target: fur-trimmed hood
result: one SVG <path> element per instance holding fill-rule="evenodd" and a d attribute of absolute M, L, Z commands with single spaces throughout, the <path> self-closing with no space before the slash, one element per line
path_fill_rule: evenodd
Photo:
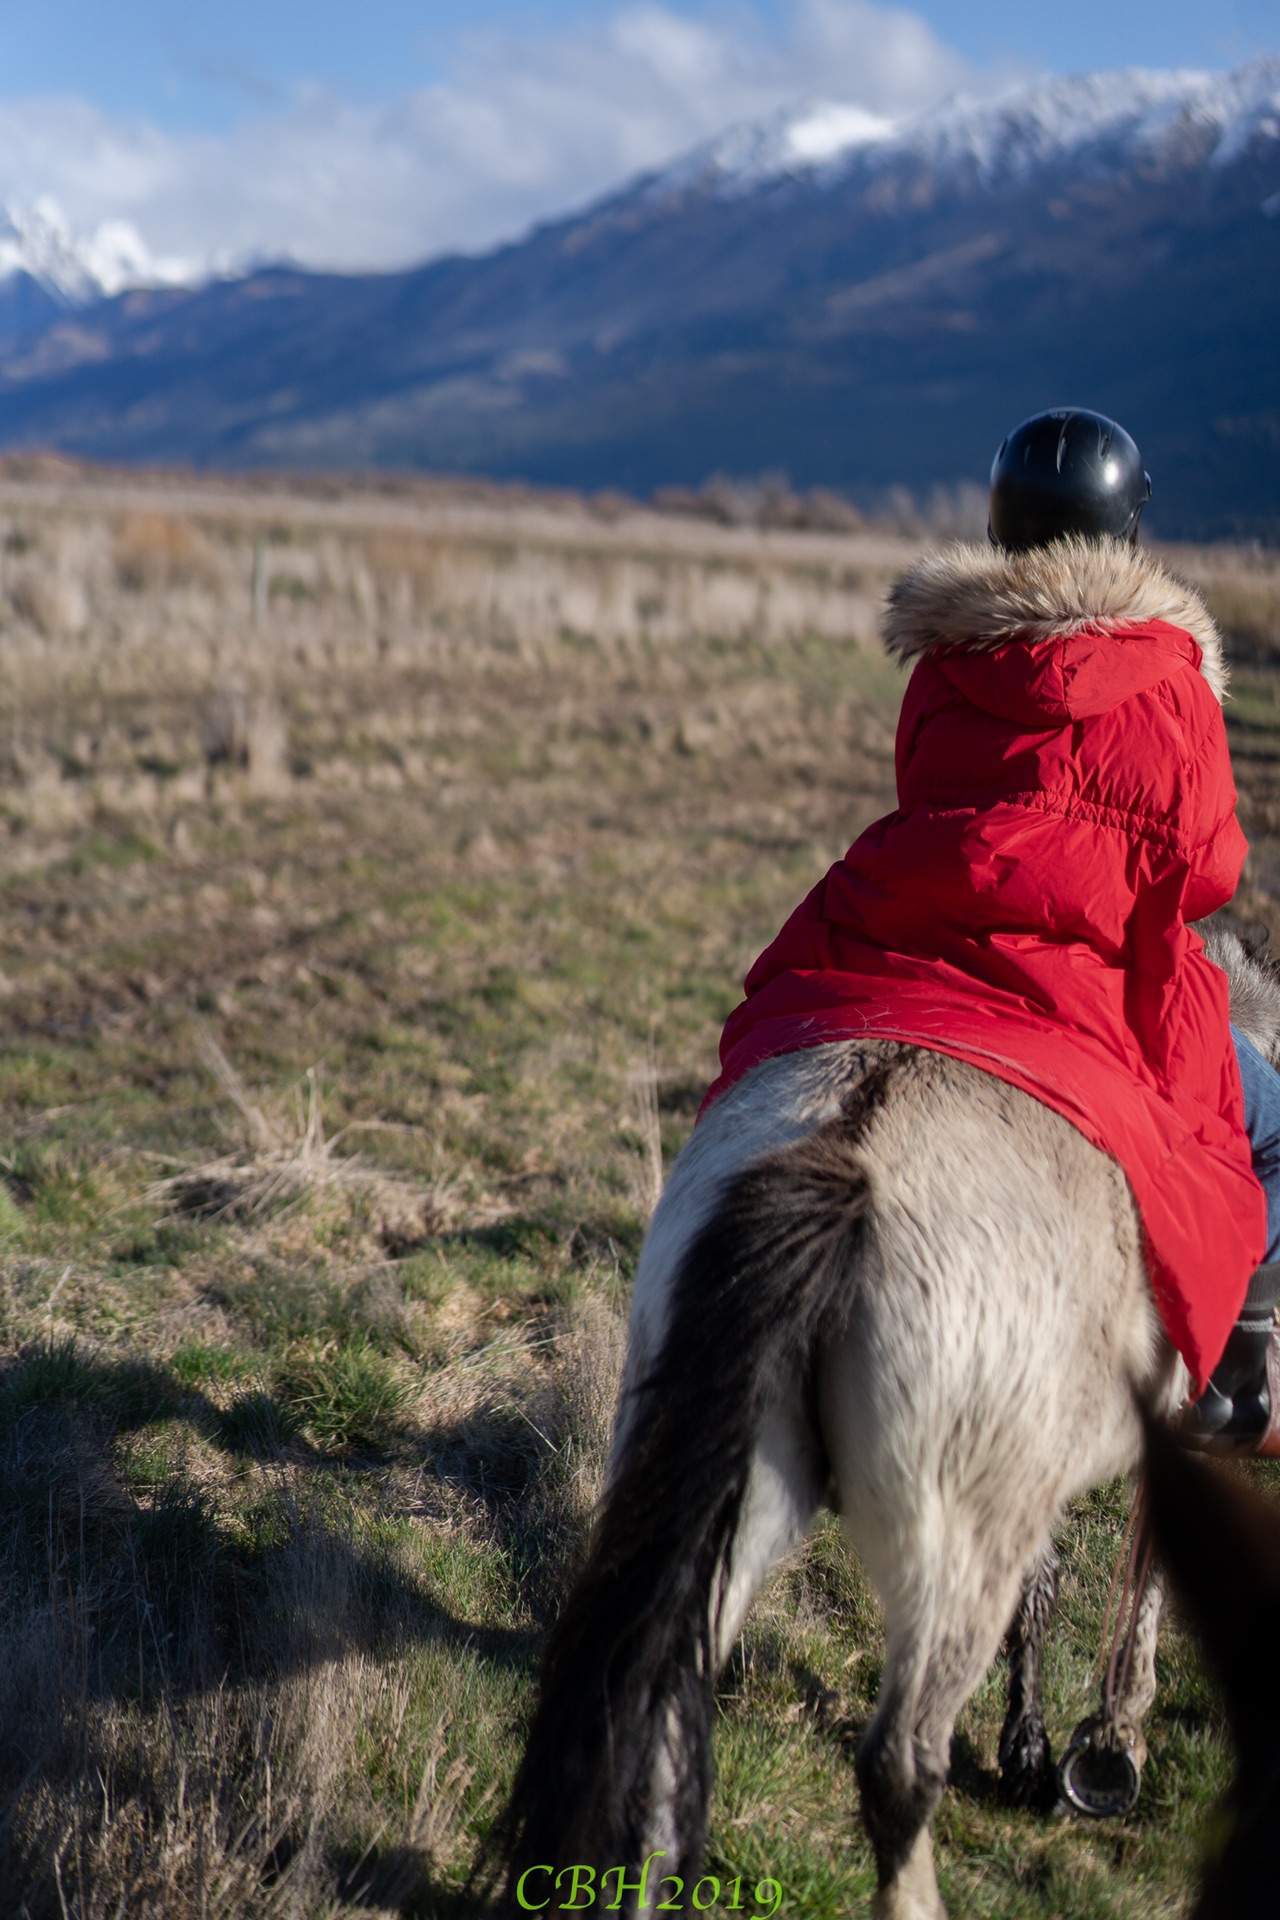
<path fill-rule="evenodd" d="M 1228 675 L 1220 636 L 1206 607 L 1195 591 L 1166 571 L 1148 552 L 1116 542 L 1100 543 L 1073 537 L 1022 553 L 960 543 L 924 557 L 890 590 L 883 633 L 888 649 L 904 661 L 937 649 L 988 648 L 1016 639 L 1043 640 L 1087 628 L 1115 628 L 1161 620 L 1189 634 L 1201 650 L 1201 673 L 1220 702 L 1226 695 Z"/>

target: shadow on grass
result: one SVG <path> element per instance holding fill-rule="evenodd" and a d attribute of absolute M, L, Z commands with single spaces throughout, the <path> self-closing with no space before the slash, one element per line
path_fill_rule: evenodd
<path fill-rule="evenodd" d="M 617 1264 L 628 1272 L 634 1268 L 645 1232 L 645 1222 L 634 1214 L 621 1212 L 586 1215 L 576 1210 L 561 1217 L 552 1211 L 516 1213 L 486 1226 L 471 1226 L 437 1232 L 421 1245 L 474 1253 L 504 1266 L 516 1260 L 550 1272 L 565 1265 L 572 1269 L 591 1268 L 602 1261 Z"/>
<path fill-rule="evenodd" d="M 207 1852 L 253 1901 L 278 1885 L 263 1913 L 319 1910 L 336 1887 L 346 1904 L 456 1920 L 485 1911 L 480 1895 L 458 1891 L 460 1836 L 483 1830 L 494 1777 L 500 1778 L 566 1558 L 580 1542 L 613 1392 L 611 1319 L 541 1349 L 527 1372 L 445 1383 L 432 1426 L 398 1429 L 392 1464 L 308 1439 L 290 1378 L 231 1398 L 157 1363 L 83 1352 L 70 1340 L 31 1347 L 0 1371 L 0 1616 L 11 1658 L 0 1670 L 0 1909 L 59 1920 L 56 1862 L 76 1858 L 85 1885 L 133 1886 L 134 1862 L 170 1852 L 179 1879 Z M 345 1848 L 352 1832 L 367 1840 L 376 1817 L 347 1815 L 344 1782 L 383 1777 L 379 1732 L 399 1688 L 444 1744 L 428 1763 L 401 1845 L 380 1825 L 369 1849 Z M 471 1725 L 478 1724 L 491 1750 L 472 1793 Z M 406 1501 L 406 1474 L 418 1465 L 417 1492 Z M 433 1832 L 444 1835 L 448 1860 L 440 1864 Z M 298 1376 L 315 1403 L 317 1378 Z"/>
<path fill-rule="evenodd" d="M 852 1767 L 859 1743 L 871 1720 L 873 1710 L 866 1706 L 851 1711 L 838 1693 L 830 1689 L 822 1677 L 802 1661 L 789 1661 L 790 1676 L 816 1726 L 836 1747 Z M 950 1789 L 977 1805 L 992 1807 L 998 1803 L 998 1773 L 984 1762 L 977 1747 L 962 1729 L 953 1734 L 947 1783 Z M 874 1676 L 873 1690 L 878 1693 L 879 1675 Z"/>
<path fill-rule="evenodd" d="M 953 1735 L 947 1785 L 968 1800 L 979 1805 L 993 1807 L 998 1803 L 998 1775 L 996 1770 L 985 1764 L 977 1748 L 966 1733 L 958 1731 Z"/>
<path fill-rule="evenodd" d="M 487 1663 L 523 1668 L 533 1657 L 537 1636 L 530 1630 L 485 1626 L 455 1614 L 406 1573 L 384 1541 L 362 1537 L 341 1486 L 377 1463 L 305 1444 L 289 1405 L 265 1391 L 242 1395 L 224 1409 L 153 1363 L 85 1356 L 68 1341 L 27 1350 L 0 1374 L 0 1522 L 11 1544 L 5 1583 L 11 1597 L 43 1594 L 50 1605 L 92 1619 L 91 1685 L 96 1694 L 136 1701 L 160 1692 L 179 1693 L 308 1664 L 322 1647 L 375 1652 L 389 1641 L 445 1643 Z M 114 1444 L 161 1422 L 184 1426 L 238 1459 L 278 1464 L 287 1443 L 290 1465 L 309 1471 L 302 1489 L 280 1476 L 230 1512 L 178 1460 L 141 1490 L 121 1476 Z M 442 1454 L 466 1461 L 466 1431 L 434 1437 Z M 531 1480 L 526 1459 L 502 1495 L 524 1495 Z"/>
<path fill-rule="evenodd" d="M 288 1396 L 257 1389 L 239 1395 L 225 1406 L 214 1403 L 199 1386 L 177 1382 L 167 1367 L 132 1357 L 119 1360 L 85 1355 L 73 1338 L 30 1346 L 0 1369 L 0 1447 L 20 1440 L 24 1430 L 47 1425 L 51 1415 L 61 1414 L 74 1421 L 83 1439 L 92 1433 L 104 1447 L 116 1436 L 133 1434 L 165 1422 L 182 1422 L 230 1456 L 261 1461 L 278 1459 L 286 1447 L 309 1464 L 357 1464 L 346 1444 L 327 1450 L 306 1442 L 301 1415 Z"/>
<path fill-rule="evenodd" d="M 494 1914 L 492 1902 L 481 1892 L 448 1884 L 434 1869 L 425 1850 L 412 1846 L 375 1846 L 358 1855 L 333 1855 L 330 1863 L 345 1903 L 383 1913 L 389 1909 L 402 1915 L 404 1920 L 479 1920 Z"/>

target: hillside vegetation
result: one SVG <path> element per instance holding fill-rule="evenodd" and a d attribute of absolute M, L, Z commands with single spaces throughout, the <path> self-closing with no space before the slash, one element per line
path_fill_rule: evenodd
<path fill-rule="evenodd" d="M 902 682 L 874 645 L 875 603 L 912 548 L 882 535 L 779 534 L 447 488 L 289 492 L 52 470 L 0 472 L 0 1021 L 0 1518 L 8 1547 L 0 1574 L 0 1910 L 31 1917 L 470 1916 L 469 1868 L 513 1769 L 541 1638 L 598 1487 L 631 1270 L 663 1168 L 688 1134 L 746 963 L 829 861 L 891 800 L 893 725 Z M 881 1651 L 875 1601 L 828 1519 L 759 1605 L 723 1684 L 711 1870 L 782 1883 L 784 1913 L 817 1917 L 864 1907 L 873 1876 L 857 1813 L 850 1749 L 873 1704 Z M 959 1913 L 1161 1916 L 1183 1911 L 1212 1804 L 1228 1776 L 1220 1715 L 1189 1644 L 1167 1635 L 1142 1803 L 1129 1821 L 1089 1828 L 1004 1813 L 993 1801 L 999 1672 L 965 1713 L 938 1830 L 943 1887 Z M 1266 555 L 1180 554 L 1207 584 L 1243 658 L 1232 722 L 1255 861 L 1242 905 L 1269 921 L 1280 893 L 1280 570 Z M 1124 1501 L 1116 1487 L 1083 1504 L 1066 1526 L 1067 1587 L 1048 1680 L 1058 1740 L 1083 1712 Z"/>

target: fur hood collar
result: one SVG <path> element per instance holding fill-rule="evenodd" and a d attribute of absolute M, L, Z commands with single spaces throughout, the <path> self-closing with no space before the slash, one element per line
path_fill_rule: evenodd
<path fill-rule="evenodd" d="M 1041 640 L 1089 627 L 1114 627 L 1159 620 L 1189 633 L 1201 650 L 1201 672 L 1220 702 L 1225 697 L 1228 677 L 1220 636 L 1201 598 L 1143 550 L 1115 542 L 1099 543 L 1073 537 L 1022 554 L 960 543 L 922 558 L 890 591 L 883 634 L 889 651 L 905 662 L 937 648 L 990 648 L 1014 638 Z"/>

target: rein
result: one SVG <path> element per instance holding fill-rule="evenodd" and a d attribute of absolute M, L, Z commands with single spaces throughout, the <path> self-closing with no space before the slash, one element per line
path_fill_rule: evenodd
<path fill-rule="evenodd" d="M 1145 1470 L 1138 1479 L 1124 1536 L 1117 1557 L 1103 1625 L 1103 1644 L 1105 1648 L 1109 1623 L 1111 1635 L 1106 1657 L 1106 1674 L 1103 1687 L 1102 1716 L 1107 1732 L 1115 1733 L 1119 1705 L 1128 1687 L 1134 1654 L 1133 1629 L 1145 1596 L 1154 1558 L 1154 1537 L 1149 1517 Z M 1110 1613 L 1123 1560 L 1124 1574 L 1113 1624 Z M 1101 1649 L 1094 1673 L 1095 1683 L 1104 1657 Z"/>
<path fill-rule="evenodd" d="M 1118 1716 L 1130 1679 L 1135 1651 L 1135 1628 L 1151 1576 L 1155 1548 L 1144 1473 L 1139 1478 L 1114 1566 L 1104 1614 L 1101 1643 L 1091 1682 L 1094 1686 L 1105 1667 L 1101 1711 L 1079 1724 L 1059 1767 L 1059 1782 L 1065 1798 L 1079 1812 L 1092 1817 L 1111 1817 L 1128 1812 L 1136 1802 L 1141 1776 L 1131 1747 L 1122 1740 Z"/>

